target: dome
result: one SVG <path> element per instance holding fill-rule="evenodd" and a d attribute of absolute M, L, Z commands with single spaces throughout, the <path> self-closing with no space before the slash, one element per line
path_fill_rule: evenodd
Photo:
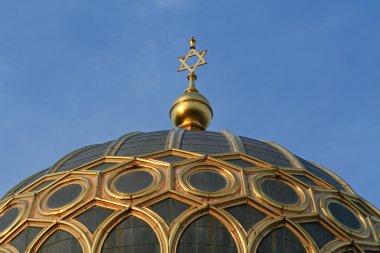
<path fill-rule="evenodd" d="M 236 135 L 229 131 L 190 131 L 179 127 L 172 130 L 128 133 L 113 141 L 83 147 L 66 155 L 49 168 L 39 172 L 23 181 L 12 189 L 0 200 L 0 252 L 205 252 L 379 252 L 380 219 L 378 210 L 359 196 L 341 179 L 329 170 L 295 155 L 280 145 L 270 141 L 261 141 Z"/>
<path fill-rule="evenodd" d="M 342 179 L 322 166 L 297 156 L 283 146 L 271 141 L 262 141 L 237 135 L 229 131 L 206 131 L 213 115 L 212 107 L 206 98 L 199 93 L 195 86 L 195 68 L 206 63 L 203 57 L 207 51 L 195 51 L 195 38 L 191 38 L 189 54 L 179 58 L 181 65 L 179 71 L 189 70 L 189 88 L 173 103 L 170 113 L 175 129 L 150 132 L 131 132 L 109 142 L 82 147 L 64 156 L 50 167 L 31 176 L 11 189 L 0 201 L 0 253 L 34 252 L 39 253 L 126 253 L 189 253 L 317 253 L 321 252 L 346 253 L 363 253 L 380 252 L 380 211 L 356 194 Z M 190 66 L 186 61 L 191 57 L 198 57 L 198 62 Z"/>

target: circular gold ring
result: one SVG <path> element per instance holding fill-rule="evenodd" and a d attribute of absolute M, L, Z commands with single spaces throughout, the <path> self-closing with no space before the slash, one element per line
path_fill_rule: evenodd
<path fill-rule="evenodd" d="M 117 171 L 110 175 L 106 180 L 106 184 L 105 190 L 107 194 L 118 199 L 125 199 L 136 198 L 144 196 L 153 192 L 159 188 L 162 183 L 162 175 L 161 171 L 156 168 L 143 165 L 145 166 L 131 167 Z M 120 177 L 127 174 L 136 171 L 143 171 L 149 173 L 152 177 L 152 182 L 148 186 L 143 189 L 136 192 L 131 193 L 127 193 L 123 192 L 117 190 L 115 186 L 115 181 Z"/>
<path fill-rule="evenodd" d="M 329 195 L 322 197 L 320 200 L 320 205 L 323 212 L 334 224 L 338 226 L 345 231 L 361 238 L 365 238 L 369 236 L 370 230 L 369 232 L 369 227 L 365 221 L 365 219 L 357 208 L 352 204 L 347 201 L 344 200 L 333 195 Z M 360 224 L 360 228 L 357 229 L 351 228 L 343 224 L 337 219 L 335 217 L 331 212 L 328 206 L 332 203 L 336 203 L 341 205 L 350 211 L 356 217 Z"/>
<path fill-rule="evenodd" d="M 284 209 L 290 211 L 302 211 L 306 209 L 309 203 L 309 199 L 305 193 L 304 193 L 303 189 L 292 182 L 284 178 L 280 177 L 273 173 L 269 172 L 264 172 L 255 175 L 252 177 L 251 186 L 252 192 L 259 198 L 271 205 L 280 209 Z M 279 181 L 285 184 L 291 188 L 295 193 L 299 199 L 295 203 L 289 204 L 280 202 L 275 200 L 269 196 L 263 191 L 262 184 L 268 180 L 274 180 Z"/>
<path fill-rule="evenodd" d="M 27 210 L 27 202 L 25 201 L 20 200 L 9 205 L 10 206 L 5 206 L 1 209 L 0 210 L 0 214 L 1 214 L 0 218 L 8 211 L 14 208 L 16 208 L 18 209 L 18 213 L 14 220 L 0 233 L 0 237 L 9 232 L 21 219 L 25 214 Z"/>
<path fill-rule="evenodd" d="M 202 163 L 204 164 L 191 165 L 183 168 L 178 177 L 180 186 L 186 191 L 193 194 L 198 196 L 209 197 L 219 197 L 227 195 L 233 193 L 237 188 L 238 185 L 235 175 L 225 168 L 216 166 L 212 164 L 206 163 Z M 200 171 L 210 171 L 215 173 L 222 177 L 225 180 L 226 184 L 222 189 L 213 192 L 209 192 L 198 189 L 191 185 L 190 181 L 190 177 Z"/>
<path fill-rule="evenodd" d="M 43 195 L 41 201 L 39 201 L 37 208 L 38 212 L 42 214 L 48 215 L 60 213 L 64 212 L 77 204 L 87 196 L 91 188 L 91 183 L 89 179 L 82 177 L 78 177 L 76 178 L 72 178 L 61 182 L 50 189 Z M 70 185 L 73 184 L 77 184 L 81 186 L 81 193 L 72 201 L 60 207 L 56 208 L 52 208 L 47 205 L 48 199 L 56 192 L 66 186 Z"/>

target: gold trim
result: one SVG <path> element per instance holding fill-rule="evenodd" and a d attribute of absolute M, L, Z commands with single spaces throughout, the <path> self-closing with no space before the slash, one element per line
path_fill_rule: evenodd
<path fill-rule="evenodd" d="M 177 249 L 180 239 L 187 228 L 190 225 L 199 218 L 200 218 L 206 215 L 209 215 L 213 217 L 223 224 L 223 225 L 227 230 L 235 243 L 237 249 L 239 253 L 247 252 L 247 240 L 245 235 L 238 224 L 235 220 L 229 220 L 227 215 L 226 217 L 223 212 L 212 206 L 201 206 L 195 209 L 194 209 L 182 216 L 176 221 L 171 229 L 169 240 L 169 252 L 173 253 L 177 252 Z"/>
<path fill-rule="evenodd" d="M 125 162 L 127 162 L 133 160 L 133 158 L 127 157 L 115 157 L 105 156 L 88 163 L 75 168 L 74 171 L 94 172 L 98 172 L 98 171 L 99 170 L 92 170 L 90 169 L 96 166 L 105 163 L 115 163 L 112 165 L 110 165 L 110 167 L 102 171 L 99 171 L 100 172 L 103 172 L 117 168 L 120 165 Z"/>
<path fill-rule="evenodd" d="M 133 216 L 144 221 L 150 227 L 157 237 L 160 247 L 160 253 L 168 253 L 168 231 L 162 225 L 154 216 L 142 209 L 137 207 L 130 207 L 126 209 L 119 212 L 115 215 L 112 215 L 113 219 L 108 220 L 108 222 L 102 224 L 101 229 L 104 233 L 98 233 L 94 239 L 93 248 L 92 252 L 96 253 L 100 253 L 107 237 L 113 230 L 119 224 L 128 217 Z"/>
<path fill-rule="evenodd" d="M 38 212 L 45 215 L 59 214 L 64 212 L 68 210 L 79 203 L 86 197 L 87 197 L 90 191 L 91 187 L 91 182 L 88 178 L 82 177 L 74 177 L 76 178 L 71 178 L 63 181 L 56 185 L 55 185 L 50 189 L 43 195 L 38 203 L 37 208 Z M 52 208 L 48 207 L 47 202 L 50 196 L 51 196 L 57 191 L 62 188 L 72 184 L 79 184 L 82 188 L 82 190 L 78 197 L 71 202 L 61 207 L 57 208 Z"/>
<path fill-rule="evenodd" d="M 158 189 L 161 185 L 163 180 L 163 176 L 162 172 L 158 169 L 151 166 L 143 165 L 139 165 L 133 166 L 134 165 L 127 167 L 113 173 L 108 177 L 106 178 L 105 185 L 105 192 L 110 196 L 119 199 L 129 199 L 141 197 L 151 193 Z M 135 171 L 144 171 L 148 173 L 152 176 L 152 181 L 149 186 L 137 192 L 128 194 L 129 193 L 118 192 L 113 183 L 120 177 L 124 175 Z"/>
<path fill-rule="evenodd" d="M 48 226 L 53 222 L 50 222 L 48 223 L 42 220 L 40 220 L 36 221 L 31 219 L 29 220 L 25 220 L 19 223 L 21 224 L 7 237 L 7 239 L 2 242 L 4 245 L 9 244 L 10 246 L 11 241 L 12 241 L 22 232 L 27 228 L 30 227 L 36 227 L 41 228 L 41 230 L 37 235 L 41 234 L 47 226 Z M 31 241 L 30 245 L 32 243 Z"/>
<path fill-rule="evenodd" d="M 320 184 L 319 180 L 316 180 L 316 179 L 309 176 L 309 174 L 306 174 L 305 171 L 289 172 L 287 170 L 287 174 L 292 177 L 293 180 L 302 185 L 306 188 L 325 188 L 325 186 Z M 303 176 L 310 180 L 310 181 L 314 182 L 315 185 L 311 186 L 306 183 L 297 177 L 298 176 Z"/>
<path fill-rule="evenodd" d="M 104 152 L 104 155 L 107 156 L 116 156 L 117 153 L 122 145 L 130 138 L 139 134 L 144 134 L 141 132 L 135 131 L 137 132 L 131 132 L 123 135 L 117 139 L 115 140 L 109 145 L 108 146 Z"/>
<path fill-rule="evenodd" d="M 64 172 L 62 171 L 58 171 L 59 168 L 67 161 L 76 155 L 82 152 L 90 149 L 100 144 L 92 144 L 94 145 L 85 146 L 81 148 L 77 149 L 66 155 L 59 160 L 47 171 L 46 175 L 49 174 L 60 172 Z"/>
<path fill-rule="evenodd" d="M 54 221 L 56 222 L 42 231 L 40 233 L 33 241 L 29 246 L 26 251 L 26 253 L 36 253 L 46 240 L 55 232 L 59 230 L 62 230 L 66 232 L 71 234 L 72 236 L 76 238 L 84 253 L 85 252 L 91 252 L 91 244 L 89 239 L 86 234 L 78 227 L 71 223 L 64 221 Z"/>
<path fill-rule="evenodd" d="M 66 175 L 56 175 L 52 174 L 52 176 L 48 175 L 43 176 L 43 177 L 36 181 L 31 184 L 23 190 L 23 193 L 37 193 L 42 191 L 55 183 L 62 178 L 66 177 L 64 176 Z M 33 190 L 38 187 L 45 182 L 49 181 L 51 180 L 50 184 L 48 184 L 42 188 L 36 191 L 37 190 Z"/>
<path fill-rule="evenodd" d="M 234 221 L 232 222 L 237 224 L 236 225 L 242 232 L 248 238 L 256 229 L 258 227 L 262 224 L 269 221 L 270 220 L 274 219 L 273 218 L 261 209 L 256 207 L 257 206 L 252 205 L 247 202 L 243 202 L 238 204 L 229 206 L 221 207 L 219 211 L 223 213 L 228 219 L 229 220 Z M 248 230 L 246 231 L 242 224 L 230 213 L 226 210 L 226 209 L 237 206 L 244 205 L 242 204 L 246 204 L 259 211 L 265 215 L 265 217 L 261 220 L 255 224 Z"/>
<path fill-rule="evenodd" d="M 309 240 L 311 239 L 307 233 L 296 224 L 290 220 L 285 217 L 281 217 L 283 218 L 273 219 L 268 221 L 260 224 L 254 231 L 250 236 L 248 240 L 248 246 L 249 252 L 257 252 L 258 247 L 263 239 L 271 232 L 278 228 L 285 227 L 290 230 L 293 234 L 299 241 L 299 242 L 304 248 L 307 253 L 315 253 L 319 252 L 318 248 L 315 244 L 313 240 Z"/>
<path fill-rule="evenodd" d="M 202 200 L 197 199 L 193 198 L 187 194 L 185 193 L 172 190 L 168 191 L 166 191 L 162 193 L 160 193 L 151 198 L 145 200 L 137 204 L 140 206 L 147 207 L 156 204 L 166 199 L 171 198 L 172 198 L 181 202 L 190 206 L 188 207 L 190 208 L 202 206 L 204 205 L 202 201 Z"/>
<path fill-rule="evenodd" d="M 290 162 L 293 166 L 293 168 L 300 169 L 304 169 L 304 168 L 301 163 L 294 155 L 292 152 L 283 146 L 273 141 L 262 141 L 270 145 L 275 148 L 287 158 L 288 158 Z M 281 167 L 284 168 L 288 168 L 286 167 Z"/>
<path fill-rule="evenodd" d="M 198 196 L 207 197 L 220 197 L 225 196 L 234 192 L 235 192 L 238 187 L 238 183 L 235 175 L 227 169 L 210 163 L 202 163 L 198 164 L 194 164 L 186 166 L 180 170 L 180 172 L 178 176 L 178 180 L 179 184 L 185 191 Z M 189 179 L 190 177 L 200 171 L 211 171 L 218 174 L 224 178 L 226 182 L 226 186 L 222 189 L 214 192 L 208 192 L 197 189 L 189 183 Z"/>
<path fill-rule="evenodd" d="M 245 153 L 245 150 L 244 145 L 239 137 L 240 136 L 235 135 L 235 134 L 228 130 L 223 130 L 225 131 L 220 131 L 221 134 L 223 134 L 229 143 L 232 150 L 232 152 L 241 153 Z"/>
<path fill-rule="evenodd" d="M 175 156 L 183 157 L 184 158 L 182 161 L 174 162 L 177 164 L 189 159 L 195 159 L 202 158 L 205 156 L 200 154 L 182 150 L 181 150 L 173 148 L 167 150 L 151 153 L 148 155 L 141 156 L 140 158 L 147 159 L 153 159 L 164 163 L 168 163 L 156 159 L 159 158 L 172 155 Z"/>
<path fill-rule="evenodd" d="M 356 241 L 344 241 L 342 242 L 330 245 L 328 245 L 330 246 L 325 248 L 325 252 L 343 253 L 349 250 L 354 250 L 354 252 L 362 253 L 363 251 L 356 245 Z"/>
<path fill-rule="evenodd" d="M 247 204 L 253 207 L 262 212 L 273 219 L 277 218 L 282 217 L 282 213 L 281 215 L 277 210 L 272 208 L 269 206 L 259 202 L 256 198 L 254 198 L 251 196 L 238 196 L 236 197 L 227 198 L 229 199 L 226 201 L 222 201 L 213 203 L 213 207 L 214 206 L 218 208 L 223 208 L 223 209 L 243 204 Z"/>
<path fill-rule="evenodd" d="M 212 155 L 211 157 L 218 160 L 218 161 L 222 161 L 224 163 L 228 163 L 228 165 L 239 168 L 242 168 L 238 166 L 228 162 L 227 160 L 232 159 L 240 159 L 252 164 L 252 166 L 247 168 L 256 167 L 260 167 L 268 169 L 273 168 L 275 167 L 273 165 L 269 163 L 254 157 L 247 155 L 243 153 L 226 153 L 228 154 Z M 245 168 L 243 169 L 248 169 L 246 168 Z"/>
<path fill-rule="evenodd" d="M 353 205 L 357 207 L 359 211 L 366 216 L 379 216 L 380 214 L 379 210 L 377 208 L 367 201 L 359 196 L 355 194 L 350 193 L 346 193 L 348 194 L 345 194 L 346 199 L 348 199 Z M 360 206 L 355 203 L 356 202 L 357 202 L 361 204 L 366 210 L 372 214 L 367 214 Z"/>
<path fill-rule="evenodd" d="M 319 213 L 314 213 L 316 214 L 304 214 L 293 216 L 288 217 L 288 219 L 299 225 L 301 228 L 300 224 L 304 223 L 317 222 L 321 224 L 323 226 L 336 237 L 338 241 L 346 241 L 350 239 L 350 236 L 339 227 L 335 226 L 334 223 L 331 223 L 330 220 L 325 217 L 320 215 Z"/>
<path fill-rule="evenodd" d="M 0 245 L 0 253 L 20 253 L 10 245 L 4 245 L 2 248 Z"/>
<path fill-rule="evenodd" d="M 307 196 L 302 188 L 290 181 L 290 180 L 275 174 L 268 172 L 263 172 L 257 174 L 253 176 L 250 183 L 252 191 L 255 195 L 270 205 L 280 209 L 297 212 L 305 210 L 309 205 L 309 197 Z M 280 181 L 292 188 L 298 197 L 297 203 L 291 204 L 281 203 L 276 201 L 266 194 L 262 190 L 261 184 L 267 180 L 273 180 Z"/>
<path fill-rule="evenodd" d="M 333 195 L 327 195 L 321 197 L 319 203 L 323 213 L 325 214 L 327 218 L 344 231 L 352 235 L 354 235 L 358 237 L 363 239 L 368 238 L 369 234 L 370 236 L 370 231 L 368 225 L 365 221 L 364 217 L 362 215 L 353 204 L 341 198 L 339 198 Z M 330 211 L 328 207 L 330 203 L 336 203 L 341 205 L 351 211 L 353 215 L 357 218 L 360 224 L 360 228 L 358 229 L 353 229 L 343 224 L 334 217 Z"/>
<path fill-rule="evenodd" d="M 312 164 L 318 167 L 331 176 L 340 184 L 343 186 L 343 187 L 348 193 L 355 194 L 355 193 L 351 187 L 341 178 L 333 172 L 321 165 L 314 162 L 308 161 Z"/>
<path fill-rule="evenodd" d="M 18 214 L 12 223 L 7 227 L 0 233 L 0 238 L 7 234 L 10 231 L 18 225 L 19 225 L 19 221 L 23 218 L 24 218 L 28 210 L 28 205 L 27 201 L 21 200 L 18 201 L 13 203 L 7 206 L 3 206 L 0 210 L 1 215 L 0 218 L 3 217 L 4 214 L 10 210 L 14 208 L 18 208 L 19 211 Z M 1 239 L 0 241 L 1 243 Z"/>

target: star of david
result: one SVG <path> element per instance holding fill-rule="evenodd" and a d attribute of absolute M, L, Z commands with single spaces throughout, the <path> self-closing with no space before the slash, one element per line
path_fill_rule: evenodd
<path fill-rule="evenodd" d="M 183 56 L 178 58 L 181 63 L 181 65 L 178 70 L 178 72 L 182 71 L 187 69 L 190 73 L 194 73 L 195 69 L 199 66 L 203 65 L 207 63 L 205 59 L 203 58 L 204 56 L 207 52 L 207 50 L 197 52 L 193 47 L 186 56 Z M 190 66 L 186 63 L 190 57 L 198 57 L 198 61 L 193 65 L 190 65 Z"/>

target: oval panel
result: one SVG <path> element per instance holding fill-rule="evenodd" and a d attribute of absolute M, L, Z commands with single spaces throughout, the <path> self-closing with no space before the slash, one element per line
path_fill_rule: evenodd
<path fill-rule="evenodd" d="M 21 211 L 19 207 L 14 207 L 10 209 L 9 209 L 2 214 L 0 214 L 0 234 L 3 233 L 3 232 L 14 224 L 18 217 Z"/>
<path fill-rule="evenodd" d="M 238 187 L 238 182 L 235 175 L 229 169 L 211 164 L 206 163 L 200 164 L 186 166 L 179 172 L 178 177 L 179 185 L 186 191 L 199 196 L 212 197 L 222 197 L 235 192 Z"/>
<path fill-rule="evenodd" d="M 123 168 L 111 174 L 106 180 L 105 190 L 109 195 L 119 199 L 126 199 L 142 197 L 155 191 L 162 185 L 163 178 L 162 174 L 160 170 L 156 168 L 148 166 L 140 166 L 138 167 L 132 166 L 127 168 Z"/>
<path fill-rule="evenodd" d="M 328 209 L 332 216 L 342 225 L 348 228 L 355 230 L 359 230 L 361 227 L 361 223 L 358 217 L 347 207 L 337 202 L 330 202 L 328 205 Z"/>
<path fill-rule="evenodd" d="M 72 183 L 74 184 L 69 184 L 62 187 L 52 193 L 48 198 L 46 202 L 47 207 L 50 209 L 58 209 L 66 206 L 73 202 L 80 196 L 83 191 L 83 186 L 77 183 Z"/>
<path fill-rule="evenodd" d="M 189 176 L 188 181 L 189 179 L 189 184 L 194 188 L 201 191 L 208 192 L 217 192 L 222 190 L 227 186 L 227 182 L 226 180 L 219 172 L 210 170 L 199 170 Z"/>
<path fill-rule="evenodd" d="M 132 195 L 142 191 L 148 188 L 153 184 L 154 179 L 151 173 L 148 172 L 143 170 L 135 170 L 122 174 L 115 178 L 113 185 L 115 189 L 116 190 L 121 193 L 128 194 Z"/>
<path fill-rule="evenodd" d="M 274 179 L 266 179 L 261 183 L 260 188 L 262 192 L 263 193 L 268 197 L 274 201 L 285 205 L 293 205 L 297 204 L 300 200 L 300 198 L 296 191 L 289 185 L 281 181 Z"/>

